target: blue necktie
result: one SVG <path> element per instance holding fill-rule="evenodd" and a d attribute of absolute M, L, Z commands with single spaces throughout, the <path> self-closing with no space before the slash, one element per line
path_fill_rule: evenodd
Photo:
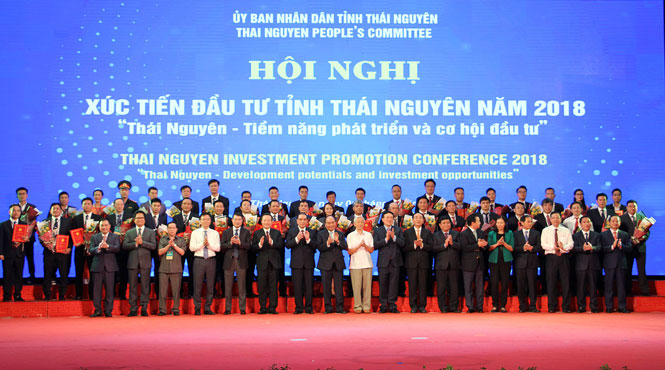
<path fill-rule="evenodd" d="M 204 245 L 203 257 L 207 260 L 208 258 L 208 250 L 207 246 Z M 204 240 L 207 236 L 207 230 L 204 230 Z"/>
<path fill-rule="evenodd" d="M 232 257 L 235 259 L 239 258 L 238 257 L 238 250 L 237 245 L 234 245 L 233 253 Z M 239 230 L 237 229 L 235 229 L 235 234 L 234 234 L 237 238 L 239 235 Z"/>

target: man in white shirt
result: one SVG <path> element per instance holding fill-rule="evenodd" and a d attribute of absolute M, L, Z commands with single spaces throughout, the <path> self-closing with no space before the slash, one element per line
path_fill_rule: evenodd
<path fill-rule="evenodd" d="M 356 217 L 354 221 L 355 230 L 347 236 L 348 252 L 350 256 L 350 263 L 349 267 L 352 284 L 354 300 L 354 311 L 359 314 L 360 312 L 371 313 L 371 295 L 372 273 L 373 265 L 371 255 L 374 249 L 373 244 L 373 236 L 368 232 L 364 231 L 364 227 L 365 221 L 363 217 Z"/>
<path fill-rule="evenodd" d="M 548 302 L 548 312 L 553 313 L 558 310 L 557 280 L 561 285 L 562 297 L 562 311 L 566 313 L 570 313 L 570 263 L 568 254 L 573 248 L 574 244 L 571 232 L 566 227 L 562 227 L 560 214 L 556 213 L 552 213 L 550 217 L 552 225 L 543 229 L 541 237 L 541 245 L 544 251 L 546 258 L 546 271 Z"/>
<path fill-rule="evenodd" d="M 201 228 L 192 231 L 189 248 L 194 254 L 194 302 L 196 315 L 200 315 L 201 305 L 201 293 L 204 276 L 206 280 L 206 300 L 204 312 L 207 315 L 215 315 L 211 308 L 213 299 L 216 268 L 216 252 L 220 252 L 220 240 L 218 232 L 210 228 L 211 222 L 211 216 L 205 212 L 200 218 Z"/>
<path fill-rule="evenodd" d="M 582 207 L 580 203 L 574 201 L 570 207 L 572 214 L 571 216 L 567 218 L 563 221 L 563 225 L 571 231 L 572 235 L 581 230 L 581 218 L 583 217 L 582 212 Z M 591 225 L 591 231 L 593 231 L 593 225 Z"/>

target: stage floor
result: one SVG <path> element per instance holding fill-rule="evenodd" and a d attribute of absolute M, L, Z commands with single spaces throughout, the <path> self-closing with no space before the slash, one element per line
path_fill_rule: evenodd
<path fill-rule="evenodd" d="M 665 369 L 665 313 L 598 314 L 498 313 L 357 314 L 297 315 L 283 313 L 278 315 L 263 315 L 169 316 L 94 318 L 83 317 L 0 319 L 0 356 L 3 369 L 125 369 L 267 369 L 273 364 L 294 369 L 424 369 L 440 369 L 449 364 L 458 369 L 514 369 L 535 366 L 539 369 L 597 369 L 605 363 L 616 369 L 626 366 L 631 369 Z"/>

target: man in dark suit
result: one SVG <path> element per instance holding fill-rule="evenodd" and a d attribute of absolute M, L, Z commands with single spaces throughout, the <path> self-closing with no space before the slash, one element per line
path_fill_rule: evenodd
<path fill-rule="evenodd" d="M 83 287 L 83 275 L 86 262 L 90 268 L 92 261 L 92 256 L 88 254 L 85 243 L 75 245 L 74 257 L 76 276 L 75 280 L 76 298 L 78 300 L 82 299 Z M 81 203 L 83 212 L 73 218 L 71 228 L 72 230 L 79 229 L 85 230 L 91 223 L 100 221 L 102 217 L 93 213 L 92 210 L 93 200 L 87 196 Z M 93 289 L 93 283 L 88 284 L 89 297 L 92 297 Z"/>
<path fill-rule="evenodd" d="M 308 209 L 314 206 L 315 202 L 307 199 L 308 195 L 308 187 L 302 184 L 299 188 L 299 195 L 300 199 L 291 203 L 289 213 L 289 218 L 295 218 L 299 213 L 299 207 L 300 203 L 305 202 L 308 204 Z"/>
<path fill-rule="evenodd" d="M 23 283 L 22 275 L 24 263 L 25 251 L 24 244 L 30 239 L 30 235 L 26 235 L 24 242 L 12 242 L 14 226 L 19 225 L 24 225 L 27 223 L 20 221 L 21 209 L 18 204 L 12 204 L 9 209 L 10 215 L 10 219 L 0 224 L 0 260 L 2 260 L 3 270 L 3 301 L 7 302 L 11 301 L 13 287 L 13 297 L 15 301 L 24 301 L 21 295 Z"/>
<path fill-rule="evenodd" d="M 325 309 L 325 313 L 331 313 L 336 312 L 342 314 L 346 313 L 344 310 L 344 302 L 342 282 L 342 276 L 345 265 L 342 250 L 347 250 L 348 248 L 346 241 L 342 233 L 336 230 L 337 222 L 334 216 L 328 216 L 325 220 L 325 229 L 317 232 L 316 239 L 316 244 L 320 254 L 317 266 L 321 273 Z M 331 292 L 333 281 L 334 281 L 335 292 L 336 310 L 333 310 Z"/>
<path fill-rule="evenodd" d="M 609 313 L 613 311 L 613 304 L 614 288 L 616 283 L 617 298 L 618 300 L 618 311 L 624 313 L 630 313 L 626 306 L 625 281 L 626 265 L 626 255 L 630 253 L 633 247 L 629 236 L 626 232 L 619 230 L 620 220 L 618 216 L 611 216 L 609 223 L 610 229 L 601 233 L 601 243 L 603 247 L 603 267 L 605 271 L 605 282 L 604 287 L 606 312 Z"/>
<path fill-rule="evenodd" d="M 615 214 L 613 207 L 607 207 L 607 195 L 603 193 L 598 193 L 596 199 L 597 207 L 589 210 L 586 215 L 590 217 L 593 227 L 594 231 L 598 232 L 602 232 L 607 219 Z"/>
<path fill-rule="evenodd" d="M 553 201 L 554 202 L 553 211 L 556 213 L 561 213 L 564 211 L 564 207 L 561 203 L 557 203 L 553 200 L 555 200 L 556 193 L 555 195 L 555 189 L 551 187 L 547 187 L 545 191 L 545 197 Z"/>
<path fill-rule="evenodd" d="M 518 231 L 522 217 L 525 215 L 525 209 L 522 203 L 517 203 L 514 208 L 510 215 L 509 214 L 506 223 L 506 228 L 510 230 L 514 233 Z"/>
<path fill-rule="evenodd" d="M 442 313 L 449 312 L 460 313 L 458 294 L 459 283 L 460 255 L 459 232 L 452 229 L 451 220 L 447 214 L 439 219 L 439 229 L 433 234 L 433 245 L 432 250 L 435 254 L 436 260 L 435 265 L 437 284 L 437 299 L 439 308 Z M 446 305 L 445 298 L 446 290 L 448 293 L 448 305 Z"/>
<path fill-rule="evenodd" d="M 459 237 L 459 241 L 462 252 L 462 258 L 461 256 L 463 275 L 466 305 L 469 313 L 476 312 L 483 312 L 484 299 L 483 296 L 483 272 L 486 268 L 485 266 L 484 249 L 487 245 L 487 240 L 483 238 L 483 234 L 480 230 L 481 221 L 478 213 L 474 213 L 467 218 L 466 222 L 468 226 L 466 230 L 462 231 Z M 476 300 L 474 305 L 474 296 Z"/>
<path fill-rule="evenodd" d="M 134 222 L 136 227 L 129 230 L 126 234 L 123 243 L 123 249 L 128 251 L 128 257 L 127 268 L 129 273 L 130 291 L 129 298 L 130 308 L 130 312 L 128 316 L 137 316 L 138 308 L 137 300 L 138 292 L 139 275 L 140 275 L 141 297 L 141 316 L 148 316 L 148 308 L 150 293 L 150 273 L 152 266 L 152 253 L 156 248 L 156 235 L 155 231 L 145 226 L 146 219 L 143 211 L 137 211 L 134 216 Z"/>
<path fill-rule="evenodd" d="M 461 187 L 456 187 L 454 190 L 454 195 L 456 204 L 456 208 L 459 210 L 465 210 L 469 208 L 470 204 L 464 201 L 465 192 L 463 188 Z"/>
<path fill-rule="evenodd" d="M 53 277 L 57 269 L 60 275 L 59 284 L 59 300 L 65 300 L 65 296 L 68 282 L 69 264 L 71 257 L 72 241 L 70 236 L 66 251 L 60 253 L 56 252 L 56 235 L 69 235 L 71 220 L 62 216 L 62 209 L 59 203 L 53 203 L 51 206 L 51 217 L 48 219 L 53 237 L 52 241 L 40 243 L 44 246 L 44 277 L 43 288 L 46 301 L 51 299 L 51 281 L 48 277 Z"/>
<path fill-rule="evenodd" d="M 158 228 L 162 225 L 167 226 L 167 216 L 165 212 L 163 213 L 159 211 L 164 207 L 160 199 L 155 197 L 150 200 L 149 207 L 145 208 L 149 211 L 145 216 L 145 226 L 150 229 L 154 230 L 156 234 L 157 242 L 159 244 L 159 233 Z M 155 250 L 151 253 L 152 261 L 154 267 L 153 271 L 155 271 L 154 288 L 155 292 L 159 292 L 159 282 L 160 280 L 159 275 L 161 258 L 157 247 Z"/>
<path fill-rule="evenodd" d="M 28 189 L 24 187 L 19 187 L 16 191 L 16 195 L 18 200 L 18 204 L 21 210 L 21 218 L 27 223 L 34 222 L 36 217 L 31 217 L 27 214 L 32 210 L 36 210 L 37 209 L 35 205 L 27 202 L 28 196 Z M 35 282 L 34 246 L 35 240 L 35 230 L 33 230 L 28 241 L 24 243 L 24 247 L 25 255 L 28 266 L 29 277 L 28 284 L 34 284 Z M 21 273 L 21 279 L 22 277 L 22 271 Z"/>
<path fill-rule="evenodd" d="M 326 198 L 327 202 L 332 204 L 335 212 L 339 212 L 343 215 L 345 213 L 344 209 L 336 204 L 336 193 L 333 191 L 328 191 L 326 194 Z"/>
<path fill-rule="evenodd" d="M 280 253 L 280 249 L 284 248 L 282 236 L 279 231 L 269 227 L 272 223 L 271 215 L 267 214 L 261 217 L 261 223 L 263 227 L 254 233 L 251 249 L 258 253 L 257 257 L 258 283 L 260 311 L 259 314 L 267 314 L 265 313 L 277 314 L 277 281 L 280 269 L 284 267 L 281 262 Z M 269 297 L 269 306 L 265 299 Z"/>
<path fill-rule="evenodd" d="M 435 194 L 434 195 L 436 184 L 435 180 L 431 179 L 427 179 L 424 183 L 425 190 L 425 194 L 422 195 L 416 199 L 416 205 L 419 200 L 423 198 L 427 199 L 429 209 L 441 199 L 441 197 Z M 435 212 L 436 215 L 436 211 Z"/>
<path fill-rule="evenodd" d="M 601 268 L 600 255 L 602 248 L 600 234 L 591 230 L 591 219 L 587 216 L 583 216 L 580 220 L 581 230 L 573 235 L 575 259 L 575 264 L 577 288 L 577 300 L 578 312 L 582 313 L 586 311 L 586 306 L 585 283 L 588 282 L 591 312 L 598 313 L 597 294 L 597 277 Z"/>
<path fill-rule="evenodd" d="M 129 198 L 130 191 L 132 186 L 130 182 L 126 180 L 123 180 L 118 183 L 118 187 L 120 195 L 120 199 L 122 199 L 124 206 L 124 211 L 131 215 L 133 215 L 139 208 L 138 204 L 134 201 Z"/>
<path fill-rule="evenodd" d="M 184 233 L 189 225 L 190 221 L 198 216 L 193 209 L 193 201 L 189 198 L 183 198 L 181 205 L 181 212 L 173 217 L 173 222 L 175 222 L 178 230 L 178 234 Z M 193 266 L 194 262 L 194 254 L 188 247 L 182 259 L 183 267 L 183 272 L 185 261 L 187 264 L 188 277 L 183 277 L 181 292 L 182 292 L 181 297 L 186 299 L 192 294 L 193 290 L 192 280 L 194 272 Z M 187 281 L 188 290 L 188 294 L 184 294 L 184 282 Z"/>
<path fill-rule="evenodd" d="M 495 213 L 495 209 L 499 209 L 503 208 L 503 204 L 497 203 L 496 200 L 496 191 L 494 188 L 490 187 L 491 188 L 486 189 L 486 195 L 490 200 L 490 211 Z"/>
<path fill-rule="evenodd" d="M 356 199 L 353 203 L 348 206 L 345 214 L 348 218 L 354 214 L 354 210 L 353 207 L 355 203 L 356 202 L 360 201 L 363 205 L 363 215 L 367 215 L 368 212 L 370 208 L 372 208 L 369 204 L 365 203 L 364 199 L 365 199 L 366 192 L 364 188 L 357 188 L 355 191 L 355 195 Z"/>
<path fill-rule="evenodd" d="M 272 220 L 271 223 L 276 221 L 283 222 L 286 216 L 281 214 L 280 202 L 271 200 L 269 204 L 269 209 L 267 213 L 263 213 L 270 215 Z M 285 297 L 287 296 L 286 283 L 285 272 L 282 268 L 278 273 L 278 291 L 280 296 Z M 281 248 L 280 253 L 281 266 L 284 266 L 285 262 L 285 250 Z M 286 237 L 286 233 L 288 230 L 283 229 L 281 233 L 282 240 Z M 297 227 L 297 223 L 293 221 L 291 228 Z M 255 257 L 251 265 L 253 267 L 255 263 Z M 301 208 L 304 207 L 305 203 L 301 203 Z M 309 216 L 307 221 L 309 222 Z"/>
<path fill-rule="evenodd" d="M 478 208 L 477 212 L 480 217 L 480 230 L 484 233 L 483 237 L 486 238 L 489 232 L 489 229 L 494 225 L 496 221 L 500 216 L 490 210 L 490 199 L 484 195 L 480 200 L 480 205 Z"/>
<path fill-rule="evenodd" d="M 272 185 L 269 189 L 269 196 L 270 200 L 265 204 L 263 206 L 261 211 L 261 215 L 265 213 L 269 212 L 270 204 L 270 202 L 274 200 L 278 201 L 280 204 L 280 213 L 284 212 L 283 213 L 283 215 L 285 215 L 289 214 L 288 206 L 284 203 L 283 202 L 279 202 L 279 192 L 278 188 Z"/>
<path fill-rule="evenodd" d="M 411 313 L 421 312 L 426 314 L 427 296 L 427 275 L 431 270 L 432 266 L 429 254 L 432 248 L 432 233 L 423 226 L 425 221 L 424 216 L 420 213 L 416 213 L 413 217 L 414 227 L 409 229 L 404 232 L 404 240 L 405 264 L 407 272 L 409 287 L 409 300 L 411 309 Z"/>
<path fill-rule="evenodd" d="M 191 209 L 187 212 L 192 212 L 194 217 L 198 217 L 201 213 L 199 203 L 191 199 L 191 194 L 192 190 L 190 186 L 185 185 L 180 188 L 181 196 L 182 200 L 173 203 L 173 205 L 182 211 L 182 204 L 184 199 L 190 199 L 191 203 Z"/>
<path fill-rule="evenodd" d="M 295 303 L 296 307 L 294 313 L 299 314 L 303 313 L 303 310 L 309 314 L 313 313 L 312 301 L 313 293 L 313 281 L 314 277 L 313 272 L 315 264 L 314 259 L 316 248 L 315 240 L 316 233 L 308 227 L 308 220 L 305 214 L 299 214 L 297 217 L 297 226 L 290 229 L 286 237 L 286 248 L 291 249 L 291 254 L 290 265 L 292 273 L 292 281 L 294 289 Z M 303 308 L 303 295 L 305 300 Z"/>
<path fill-rule="evenodd" d="M 158 192 L 159 192 L 157 188 L 153 186 L 151 186 L 148 190 L 148 196 L 149 200 L 145 202 L 140 204 L 140 208 L 144 208 L 146 210 L 150 211 L 151 209 L 152 204 L 152 200 L 157 199 L 158 199 Z M 166 213 L 166 209 L 165 205 L 161 203 L 161 200 L 159 203 L 160 206 L 156 213 L 157 214 L 164 214 Z M 147 217 L 146 219 L 146 226 L 147 224 Z M 149 217 L 148 213 L 146 216 Z"/>
<path fill-rule="evenodd" d="M 373 236 L 374 240 L 374 248 L 378 250 L 378 256 L 377 265 L 379 276 L 379 289 L 380 313 L 399 313 L 396 304 L 398 293 L 399 271 L 403 264 L 402 251 L 405 242 L 402 229 L 394 224 L 395 216 L 392 212 L 388 211 L 382 215 L 382 221 L 383 225 L 375 228 Z"/>
<path fill-rule="evenodd" d="M 520 222 L 522 229 L 514 232 L 515 245 L 514 252 L 514 266 L 515 270 L 519 302 L 519 308 L 520 312 L 540 312 L 536 306 L 536 287 L 537 271 L 539 264 L 538 254 L 543 252 L 540 242 L 540 233 L 533 229 L 534 219 L 529 215 L 523 215 Z"/>
<path fill-rule="evenodd" d="M 614 188 L 611 193 L 612 199 L 612 204 L 609 205 L 610 208 L 613 208 L 615 214 L 620 215 L 626 213 L 628 207 L 621 204 L 622 198 L 622 191 L 618 188 Z"/>
<path fill-rule="evenodd" d="M 239 305 L 240 313 L 244 315 L 246 312 L 246 285 L 245 281 L 248 264 L 248 251 L 251 245 L 251 235 L 250 231 L 242 227 L 244 220 L 242 214 L 234 214 L 232 218 L 232 226 L 225 230 L 222 234 L 220 242 L 221 253 L 223 254 L 223 263 L 225 291 L 225 308 L 224 315 L 230 315 L 232 307 L 232 285 L 235 272 L 237 280 Z"/>
<path fill-rule="evenodd" d="M 516 193 L 518 200 L 515 202 L 510 204 L 510 208 L 513 209 L 516 203 L 522 203 L 525 207 L 525 211 L 526 213 L 530 213 L 530 206 L 531 206 L 526 200 L 527 194 L 527 190 L 526 186 L 522 185 L 516 189 Z"/>
<path fill-rule="evenodd" d="M 253 214 L 258 212 L 258 211 L 257 207 L 252 204 L 252 195 L 250 191 L 248 190 L 243 190 L 241 194 L 240 205 L 234 209 L 233 214 L 238 213 L 243 213 L 243 209 L 242 208 L 243 202 L 249 202 L 249 208 Z"/>
<path fill-rule="evenodd" d="M 402 207 L 404 200 L 401 198 L 402 194 L 402 190 L 400 185 L 396 184 L 391 187 L 392 196 L 393 198 L 391 200 L 384 203 L 384 210 L 389 211 L 391 204 L 395 203 L 397 206 L 397 213 L 392 211 L 394 215 L 395 219 L 394 225 L 399 226 L 399 223 L 397 222 L 397 218 L 410 213 L 410 211 L 405 211 Z"/>
<path fill-rule="evenodd" d="M 534 228 L 541 234 L 544 229 L 552 224 L 551 217 L 554 212 L 554 203 L 550 198 L 545 198 L 541 201 L 542 213 L 536 215 L 534 220 L 535 222 Z"/>
<path fill-rule="evenodd" d="M 113 308 L 115 274 L 118 270 L 118 266 L 115 255 L 120 249 L 120 237 L 110 232 L 111 228 L 108 219 L 105 219 L 100 222 L 100 233 L 96 234 L 91 237 L 90 252 L 93 256 L 93 261 L 90 270 L 93 275 L 92 281 L 94 285 L 93 294 L 93 304 L 95 309 L 91 317 L 97 317 L 102 315 L 101 299 L 102 291 L 102 284 L 105 288 L 105 317 L 111 317 Z"/>
<path fill-rule="evenodd" d="M 205 198 L 201 202 L 201 213 L 205 212 L 207 203 L 210 207 L 214 207 L 215 201 L 221 200 L 224 205 L 224 215 L 229 216 L 229 199 L 224 196 L 219 194 L 219 181 L 216 179 L 212 179 L 208 181 L 208 185 L 211 195 Z M 199 212 L 195 212 L 196 215 Z"/>
<path fill-rule="evenodd" d="M 437 223 L 440 222 L 440 219 L 447 216 L 451 223 L 451 228 L 459 233 L 465 225 L 465 219 L 457 214 L 457 209 L 455 201 L 450 200 L 446 202 L 445 209 L 443 212 L 439 213 Z"/>
<path fill-rule="evenodd" d="M 115 213 L 107 216 L 111 226 L 111 232 L 113 233 L 120 234 L 123 227 L 121 225 L 126 221 L 133 218 L 133 213 L 132 213 L 124 208 L 125 204 L 120 197 L 114 200 L 113 205 L 115 209 Z M 116 278 L 118 282 L 118 295 L 119 299 L 124 300 L 126 299 L 127 286 L 129 277 L 128 278 L 127 261 L 127 251 L 121 250 L 115 254 L 119 268 Z M 120 239 L 121 245 L 122 243 L 123 237 L 121 235 Z"/>
<path fill-rule="evenodd" d="M 626 291 L 627 295 L 632 295 L 632 273 L 634 260 L 637 266 L 639 289 L 641 295 L 648 296 L 650 291 L 645 269 L 646 259 L 646 242 L 650 235 L 650 230 L 644 236 L 639 239 L 634 238 L 635 229 L 645 217 L 642 213 L 638 214 L 638 207 L 637 202 L 633 200 L 629 200 L 626 205 L 626 212 L 621 217 L 621 222 L 620 229 L 624 231 L 631 237 L 632 251 L 626 255 L 627 259 L 626 276 Z"/>

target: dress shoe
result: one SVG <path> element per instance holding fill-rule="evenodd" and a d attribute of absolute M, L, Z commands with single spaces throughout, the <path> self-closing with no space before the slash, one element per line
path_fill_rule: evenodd
<path fill-rule="evenodd" d="M 469 313 L 474 313 L 474 309 L 470 308 L 468 308 L 466 312 Z"/>
<path fill-rule="evenodd" d="M 426 308 L 423 307 L 419 309 L 419 312 L 422 313 L 427 313 L 427 312 Z"/>
<path fill-rule="evenodd" d="M 335 311 L 339 314 L 346 314 L 347 312 L 342 309 Z"/>
<path fill-rule="evenodd" d="M 443 313 L 447 313 L 448 311 L 448 309 L 444 308 L 445 309 L 440 309 L 440 312 Z"/>
<path fill-rule="evenodd" d="M 453 310 L 449 310 L 449 312 L 454 313 L 461 313 L 462 311 L 458 309 L 451 309 Z"/>
<path fill-rule="evenodd" d="M 215 313 L 211 310 L 205 310 L 204 313 L 206 315 L 215 315 Z"/>
<path fill-rule="evenodd" d="M 618 312 L 623 313 L 630 313 L 630 311 L 628 309 L 624 308 L 620 309 L 619 308 Z"/>
<path fill-rule="evenodd" d="M 418 309 L 417 308 L 413 308 L 409 311 L 412 313 L 417 313 L 418 311 Z"/>
<path fill-rule="evenodd" d="M 16 296 L 18 297 L 14 297 L 14 301 L 17 302 L 25 302 L 25 300 L 20 296 Z"/>
<path fill-rule="evenodd" d="M 389 312 L 387 309 L 381 308 L 380 308 L 378 312 L 382 314 Z"/>
<path fill-rule="evenodd" d="M 164 316 L 167 314 L 164 312 L 160 312 L 159 311 L 158 316 Z"/>
<path fill-rule="evenodd" d="M 266 309 L 259 309 L 261 310 L 257 313 L 262 315 L 264 314 L 267 314 L 268 312 L 268 310 Z"/>
<path fill-rule="evenodd" d="M 599 313 L 599 310 L 597 309 L 591 309 L 591 313 Z"/>
<path fill-rule="evenodd" d="M 566 313 L 571 313 L 571 310 L 567 309 L 565 309 L 561 312 Z"/>
<path fill-rule="evenodd" d="M 577 312 L 580 313 L 585 313 L 586 311 L 586 309 L 584 308 L 578 308 Z"/>
<path fill-rule="evenodd" d="M 499 310 L 503 313 L 507 313 L 507 311 L 505 307 L 503 307 Z"/>
<path fill-rule="evenodd" d="M 607 308 L 606 311 L 606 313 L 611 313 L 614 311 L 610 308 Z"/>
<path fill-rule="evenodd" d="M 82 297 L 81 296 L 77 296 L 73 299 L 76 300 L 80 300 L 78 301 L 82 300 Z"/>
<path fill-rule="evenodd" d="M 495 313 L 499 311 L 497 307 L 493 307 L 491 310 L 491 312 Z"/>
<path fill-rule="evenodd" d="M 3 302 L 11 302 L 11 298 L 3 298 Z"/>
<path fill-rule="evenodd" d="M 273 314 L 274 315 L 278 314 L 278 312 L 276 310 L 272 309 L 268 311 L 269 314 Z"/>
<path fill-rule="evenodd" d="M 474 311 L 478 313 L 483 313 L 484 311 L 484 309 L 483 308 L 479 308 Z"/>
<path fill-rule="evenodd" d="M 242 315 L 246 315 L 246 311 L 245 310 L 241 310 L 240 313 Z"/>
<path fill-rule="evenodd" d="M 101 317 L 102 315 L 102 313 L 98 311 L 94 311 L 96 312 L 92 312 L 94 313 L 89 316 L 92 318 L 97 317 Z"/>
<path fill-rule="evenodd" d="M 304 311 L 308 314 L 314 314 L 314 313 L 313 309 L 309 308 Z"/>
<path fill-rule="evenodd" d="M 60 301 L 65 301 L 65 297 L 64 295 L 60 295 L 58 299 Z"/>
<path fill-rule="evenodd" d="M 175 316 L 180 316 L 180 312 L 178 311 L 174 311 L 173 314 Z"/>
<path fill-rule="evenodd" d="M 331 314 L 335 312 L 332 310 L 326 310 L 325 309 L 324 314 Z"/>
<path fill-rule="evenodd" d="M 148 316 L 148 314 L 147 310 L 142 310 L 141 312 L 141 316 L 146 317 Z"/>
<path fill-rule="evenodd" d="M 397 308 L 393 308 L 389 310 L 391 311 L 389 312 L 394 313 L 400 313 L 400 312 Z"/>
<path fill-rule="evenodd" d="M 196 310 L 195 313 L 196 316 L 200 316 L 201 314 L 200 310 Z"/>
<path fill-rule="evenodd" d="M 138 315 L 136 311 L 133 311 L 129 313 L 128 316 L 129 317 L 134 317 Z"/>
<path fill-rule="evenodd" d="M 519 313 L 524 313 L 527 311 L 525 310 L 520 308 L 519 311 Z"/>
<path fill-rule="evenodd" d="M 105 317 L 112 317 L 112 313 L 111 312 L 107 312 L 106 314 L 105 312 Z"/>
<path fill-rule="evenodd" d="M 51 300 L 51 296 L 45 296 L 44 299 L 46 301 L 50 301 Z"/>
<path fill-rule="evenodd" d="M 231 313 L 231 311 L 229 310 L 225 310 L 224 313 L 224 315 L 230 315 Z"/>
<path fill-rule="evenodd" d="M 541 311 L 539 310 L 535 307 L 532 308 L 531 309 L 530 307 L 529 312 L 535 313 L 539 313 Z"/>
<path fill-rule="evenodd" d="M 548 309 L 548 312 L 551 313 L 556 313 L 557 311 L 553 309 Z"/>
<path fill-rule="evenodd" d="M 294 312 L 294 314 L 302 314 L 303 312 L 303 310 L 301 309 L 296 309 Z"/>

